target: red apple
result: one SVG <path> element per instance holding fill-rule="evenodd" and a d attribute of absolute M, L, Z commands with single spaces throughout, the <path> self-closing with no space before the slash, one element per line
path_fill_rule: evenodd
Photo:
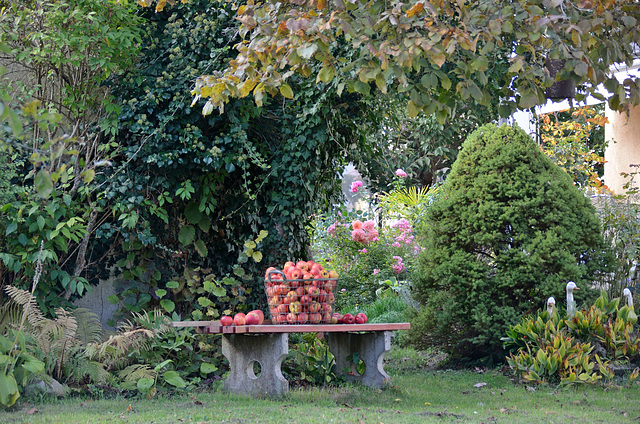
<path fill-rule="evenodd" d="M 233 321 L 234 325 L 240 326 L 241 325 L 245 325 L 246 323 L 246 315 L 243 313 L 238 313 L 234 316 Z"/>
<path fill-rule="evenodd" d="M 320 289 L 320 291 L 317 297 L 318 302 L 324 303 L 327 302 L 327 292 L 324 290 Z"/>
<path fill-rule="evenodd" d="M 245 318 L 245 324 L 248 325 L 258 325 L 260 319 L 258 315 L 253 313 L 248 313 Z"/>
<path fill-rule="evenodd" d="M 278 270 L 274 267 L 268 267 L 265 273 L 265 280 L 268 280 L 273 277 L 271 276 L 276 274 L 274 273 L 270 274 L 271 271 L 276 271 Z"/>
<path fill-rule="evenodd" d="M 259 325 L 263 324 L 265 317 L 263 311 L 259 309 L 255 309 L 257 310 L 250 311 L 250 313 L 254 313 L 258 315 L 260 319 Z"/>
<path fill-rule="evenodd" d="M 297 317 L 295 313 L 292 312 L 286 315 L 286 322 L 288 322 L 290 324 L 295 324 L 297 321 Z"/>
<path fill-rule="evenodd" d="M 334 313 L 332 316 L 332 320 L 330 321 L 334 324 L 337 324 L 342 323 L 343 316 L 339 313 Z"/>
<path fill-rule="evenodd" d="M 297 299 L 298 301 L 298 296 L 296 292 L 294 291 L 289 291 L 286 296 L 286 297 L 288 300 L 288 302 L 285 301 L 285 303 L 290 303 L 288 304 L 295 302 Z"/>
<path fill-rule="evenodd" d="M 311 323 L 316 324 L 320 323 L 322 319 L 322 315 L 319 313 L 312 313 L 310 314 L 309 315 L 309 319 Z"/>
<path fill-rule="evenodd" d="M 224 316 L 220 318 L 220 322 L 222 326 L 231 326 L 233 323 L 233 318 L 230 316 Z"/>
<path fill-rule="evenodd" d="M 362 324 L 366 323 L 368 319 L 365 313 L 357 313 L 355 317 L 354 318 L 355 323 L 358 324 Z"/>
<path fill-rule="evenodd" d="M 308 272 L 310 268 L 307 262 L 305 261 L 299 261 L 296 263 L 296 267 L 306 272 L 307 270 Z"/>
<path fill-rule="evenodd" d="M 302 312 L 298 314 L 297 319 L 297 323 L 302 324 L 303 324 L 307 323 L 309 319 L 309 315 L 307 313 L 303 312 Z"/>
<path fill-rule="evenodd" d="M 294 279 L 297 280 L 301 279 L 303 275 L 303 271 L 297 268 L 290 272 L 290 279 Z"/>
<path fill-rule="evenodd" d="M 355 320 L 355 319 L 352 314 L 348 313 L 346 314 L 344 314 L 342 319 L 342 323 L 347 324 L 353 324 Z"/>
<path fill-rule="evenodd" d="M 332 314 L 328 312 L 326 312 L 322 314 L 322 322 L 325 323 L 332 323 Z"/>

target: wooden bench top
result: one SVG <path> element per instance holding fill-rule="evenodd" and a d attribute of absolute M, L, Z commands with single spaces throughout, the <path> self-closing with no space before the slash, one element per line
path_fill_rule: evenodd
<path fill-rule="evenodd" d="M 373 332 L 403 330 L 410 329 L 410 323 L 377 323 L 355 324 L 272 324 L 268 319 L 262 325 L 222 326 L 220 321 L 179 321 L 173 322 L 169 325 L 178 328 L 191 327 L 195 327 L 197 332 L 203 334 L 249 334 L 282 333 L 319 332 Z"/>

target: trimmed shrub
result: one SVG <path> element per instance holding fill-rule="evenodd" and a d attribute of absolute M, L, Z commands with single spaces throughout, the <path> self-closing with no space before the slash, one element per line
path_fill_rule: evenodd
<path fill-rule="evenodd" d="M 560 300 L 565 298 L 565 285 L 571 279 L 582 289 L 578 301 L 593 301 L 598 293 L 589 287 L 598 274 L 607 271 L 611 258 L 602 237 L 599 221 L 589 200 L 573 183 L 569 175 L 553 163 L 524 131 L 516 127 L 488 125 L 479 128 L 466 140 L 439 197 L 428 212 L 425 230 L 426 250 L 421 254 L 415 290 L 417 299 L 426 304 L 418 325 L 413 327 L 415 332 L 427 333 L 426 340 L 444 346 L 454 358 L 475 360 L 485 357 L 504 358 L 500 336 L 524 315 L 540 308 L 550 295 Z"/>

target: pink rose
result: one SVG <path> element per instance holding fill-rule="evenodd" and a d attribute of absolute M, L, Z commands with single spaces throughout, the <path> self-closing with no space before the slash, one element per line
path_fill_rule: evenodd
<path fill-rule="evenodd" d="M 362 228 L 366 231 L 370 231 L 374 230 L 375 226 L 375 224 L 373 220 L 367 220 L 362 224 Z"/>
<path fill-rule="evenodd" d="M 354 241 L 362 243 L 366 241 L 366 237 L 365 232 L 361 229 L 354 229 L 351 234 Z"/>
<path fill-rule="evenodd" d="M 402 178 L 408 177 L 405 171 L 400 168 L 398 168 L 395 173 L 396 173 L 396 175 Z"/>

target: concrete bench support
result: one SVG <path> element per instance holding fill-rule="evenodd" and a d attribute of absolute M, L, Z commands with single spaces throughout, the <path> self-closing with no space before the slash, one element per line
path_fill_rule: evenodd
<path fill-rule="evenodd" d="M 381 331 L 383 332 L 363 333 L 325 333 L 325 337 L 329 346 L 329 349 L 335 357 L 336 365 L 336 372 L 344 376 L 348 381 L 359 382 L 367 386 L 372 387 L 381 388 L 390 381 L 390 376 L 383 370 L 383 362 L 384 356 L 391 348 L 392 331 Z M 354 354 L 358 355 L 359 359 L 363 361 L 365 368 L 363 375 L 358 374 L 353 359 Z"/>
<path fill-rule="evenodd" d="M 281 365 L 289 350 L 287 333 L 275 333 L 273 334 L 224 334 L 222 340 L 222 353 L 229 360 L 230 372 L 228 377 L 222 385 L 225 391 L 256 396 L 281 397 L 289 393 L 289 384 L 282 374 Z M 259 363 L 261 373 L 258 377 L 254 372 L 254 362 Z"/>

